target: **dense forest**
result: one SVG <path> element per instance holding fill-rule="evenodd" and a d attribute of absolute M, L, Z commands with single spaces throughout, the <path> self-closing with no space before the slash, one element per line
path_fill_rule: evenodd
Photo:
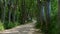
<path fill-rule="evenodd" d="M 26 24 L 33 21 L 31 20 L 34 19 L 37 21 L 35 25 L 36 28 L 41 30 L 44 34 L 60 34 L 60 0 L 0 0 L 0 30 L 3 30 L 13 28 L 13 27 L 21 25 Z"/>

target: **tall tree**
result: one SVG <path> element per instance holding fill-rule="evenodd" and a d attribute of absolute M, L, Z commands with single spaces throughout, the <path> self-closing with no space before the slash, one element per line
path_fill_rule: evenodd
<path fill-rule="evenodd" d="M 9 16 L 8 20 L 9 18 L 9 24 L 11 20 L 11 0 L 8 0 L 8 18 Z"/>
<path fill-rule="evenodd" d="M 2 9 L 3 6 L 2 5 L 3 3 L 2 2 L 4 1 L 0 0 L 0 18 L 2 21 L 2 11 L 3 7 Z"/>
<path fill-rule="evenodd" d="M 12 3 L 12 10 L 13 14 L 12 12 L 13 17 L 12 15 L 13 19 L 14 24 L 16 21 L 16 14 L 17 4 L 17 0 L 13 0 Z"/>
<path fill-rule="evenodd" d="M 42 16 L 42 11 L 41 10 L 42 6 L 42 2 L 39 0 L 37 0 L 38 9 L 37 20 L 37 21 L 40 25 L 41 30 L 42 28 L 42 23 L 43 25 Z"/>
<path fill-rule="evenodd" d="M 45 0 L 45 6 L 46 18 L 46 29 L 45 34 L 49 34 L 49 30 L 50 24 L 50 8 L 51 8 L 50 4 L 50 0 Z"/>
<path fill-rule="evenodd" d="M 3 6 L 4 4 L 3 9 L 4 9 L 3 16 L 3 24 L 5 22 L 5 18 L 6 14 L 5 16 L 6 12 L 6 7 L 7 5 L 6 0 L 3 0 Z"/>
<path fill-rule="evenodd" d="M 57 19 L 58 17 L 57 29 L 57 34 L 60 34 L 60 0 L 58 0 L 58 15 Z"/>
<path fill-rule="evenodd" d="M 22 3 L 21 8 L 21 21 L 22 19 L 21 23 L 24 24 L 27 18 L 26 8 L 25 4 L 25 0 L 22 0 L 21 5 Z"/>
<path fill-rule="evenodd" d="M 5 16 L 6 8 L 6 0 L 1 0 L 1 17 L 3 24 L 5 20 Z"/>

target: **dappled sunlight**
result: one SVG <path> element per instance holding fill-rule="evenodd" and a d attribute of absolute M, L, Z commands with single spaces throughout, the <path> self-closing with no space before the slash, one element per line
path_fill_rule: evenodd
<path fill-rule="evenodd" d="M 0 0 L 0 34 L 60 34 L 60 0 Z"/>

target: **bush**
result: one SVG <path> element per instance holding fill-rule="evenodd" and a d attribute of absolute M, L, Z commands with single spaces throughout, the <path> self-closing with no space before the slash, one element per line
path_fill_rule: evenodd
<path fill-rule="evenodd" d="M 0 20 L 0 31 L 4 30 L 4 26 L 2 22 Z"/>
<path fill-rule="evenodd" d="M 9 29 L 19 25 L 21 25 L 17 22 L 13 23 L 15 22 L 11 22 L 5 21 L 4 26 L 5 29 Z"/>

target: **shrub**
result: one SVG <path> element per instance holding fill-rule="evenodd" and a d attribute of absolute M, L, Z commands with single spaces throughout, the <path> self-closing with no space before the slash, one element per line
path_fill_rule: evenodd
<path fill-rule="evenodd" d="M 1 31 L 4 30 L 4 26 L 2 22 L 0 20 L 0 29 Z"/>

